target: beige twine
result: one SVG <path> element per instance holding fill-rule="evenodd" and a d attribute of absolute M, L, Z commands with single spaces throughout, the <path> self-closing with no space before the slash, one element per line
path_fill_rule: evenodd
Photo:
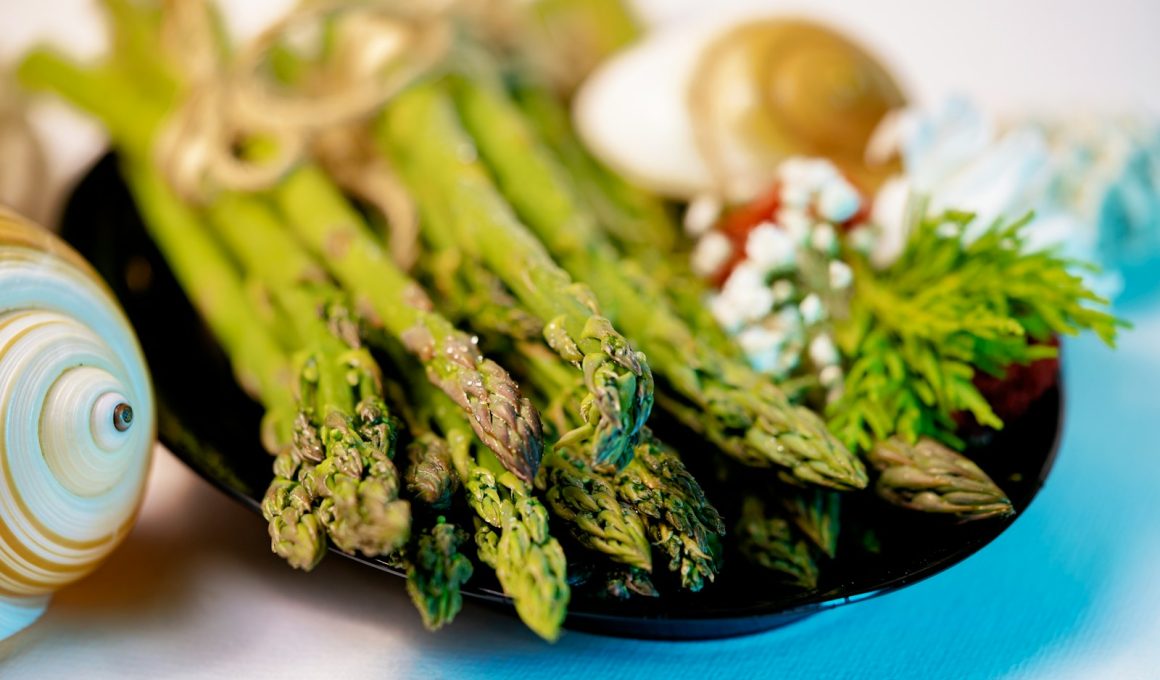
<path fill-rule="evenodd" d="M 272 187 L 312 151 L 341 185 L 382 213 L 391 228 L 391 255 L 404 267 L 412 266 L 417 255 L 417 216 L 412 200 L 381 156 L 372 154 L 355 137 L 360 127 L 406 86 L 433 70 L 450 50 L 452 27 L 449 16 L 453 0 L 416 3 L 405 0 L 338 0 L 303 5 L 261 33 L 228 62 L 220 47 L 211 13 L 201 0 L 168 0 L 163 22 L 163 42 L 185 79 L 187 94 L 158 137 L 155 160 L 174 189 L 187 200 L 202 201 L 215 189 L 254 191 Z M 278 87 L 268 72 L 270 56 L 279 46 L 293 50 L 303 37 L 317 43 L 328 31 L 333 47 L 324 61 L 314 63 L 295 88 Z M 258 160 L 238 154 L 239 142 L 259 140 L 272 151 Z"/>

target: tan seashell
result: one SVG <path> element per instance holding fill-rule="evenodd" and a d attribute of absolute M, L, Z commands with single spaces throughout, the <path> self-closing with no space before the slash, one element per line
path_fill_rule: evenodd
<path fill-rule="evenodd" d="M 796 155 L 829 158 L 864 188 L 873 188 L 890 170 L 868 167 L 863 158 L 868 139 L 884 116 L 906 102 L 892 74 L 867 50 L 836 30 L 808 20 L 748 14 L 688 23 L 659 30 L 602 64 L 581 87 L 574 102 L 574 119 L 579 133 L 596 156 L 632 181 L 663 195 L 685 200 L 708 194 L 743 203 L 767 191 L 781 162 Z"/>
<path fill-rule="evenodd" d="M 781 18 L 746 22 L 722 33 L 706 48 L 694 74 L 688 100 L 697 126 L 698 142 L 718 181 L 731 185 L 740 185 L 738 193 L 749 197 L 767 188 L 780 162 L 792 156 L 827 157 L 848 173 L 863 175 L 862 159 L 868 141 L 883 117 L 904 104 L 904 96 L 890 73 L 867 51 L 837 31 L 810 21 Z"/>
<path fill-rule="evenodd" d="M 130 530 L 143 494 L 155 433 L 155 412 L 148 372 L 133 331 L 112 295 L 88 264 L 65 244 L 46 231 L 0 208 L 0 640 L 18 631 L 41 615 L 52 593 L 92 572 Z"/>

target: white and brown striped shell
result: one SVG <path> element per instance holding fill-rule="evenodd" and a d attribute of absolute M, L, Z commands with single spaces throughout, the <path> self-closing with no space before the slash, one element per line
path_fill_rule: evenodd
<path fill-rule="evenodd" d="M 155 412 L 147 368 L 132 329 L 109 291 L 83 259 L 52 235 L 0 208 L 0 640 L 33 622 L 44 609 L 52 593 L 90 573 L 115 548 L 131 528 L 143 493 L 155 432 Z"/>

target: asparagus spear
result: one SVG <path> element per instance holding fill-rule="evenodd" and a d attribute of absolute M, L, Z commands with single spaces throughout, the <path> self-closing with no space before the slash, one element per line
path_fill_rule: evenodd
<path fill-rule="evenodd" d="M 461 546 L 468 538 L 467 533 L 455 525 L 446 522 L 443 517 L 439 517 L 434 525 L 423 530 L 407 558 L 407 591 L 422 617 L 423 623 L 428 630 L 435 631 L 452 621 L 462 607 L 461 586 L 473 575 L 473 568 L 469 559 L 459 551 Z"/>
<path fill-rule="evenodd" d="M 522 366 L 527 377 L 549 407 L 545 414 L 556 431 L 566 433 L 555 441 L 545 463 L 545 469 L 538 482 L 553 513 L 567 523 L 572 534 L 582 546 L 607 554 L 617 562 L 648 571 L 652 569 L 651 551 L 642 518 L 632 507 L 621 502 L 611 479 L 588 467 L 576 451 L 588 447 L 587 439 L 595 435 L 593 426 L 575 422 L 584 390 L 581 377 L 543 345 L 521 342 L 514 349 L 513 366 Z"/>
<path fill-rule="evenodd" d="M 572 127 L 569 114 L 561 99 L 541 84 L 526 70 L 515 72 L 509 81 L 513 98 L 529 124 L 535 128 L 537 136 L 572 179 L 576 190 L 610 238 L 628 252 L 671 252 L 679 245 L 679 235 L 662 202 L 629 184 L 619 175 L 608 170 L 585 149 Z"/>
<path fill-rule="evenodd" d="M 572 127 L 569 113 L 559 98 L 546 89 L 528 69 L 516 69 L 509 81 L 513 98 L 542 143 L 542 152 L 550 156 L 559 164 L 573 184 L 582 204 L 590 208 L 598 227 L 619 252 L 626 276 L 653 281 L 702 343 L 710 343 L 724 356 L 739 357 L 738 349 L 713 317 L 705 303 L 708 292 L 706 285 L 690 269 L 686 244 L 662 201 L 627 182 L 624 178 L 606 168 L 585 149 Z"/>
<path fill-rule="evenodd" d="M 406 474 L 408 492 L 432 508 L 444 510 L 450 506 L 453 496 L 458 490 L 458 479 L 453 473 L 450 449 L 445 440 L 431 432 L 423 432 L 414 438 L 408 446 L 407 452 L 410 464 Z"/>
<path fill-rule="evenodd" d="M 319 515 L 315 512 L 313 495 L 296 478 L 300 462 L 290 452 L 292 423 L 299 415 L 292 399 L 290 358 L 266 328 L 252 322 L 256 314 L 248 303 L 242 280 L 192 212 L 178 200 L 148 165 L 125 162 L 125 175 L 148 230 L 166 258 L 179 282 L 229 356 L 240 384 L 264 405 L 263 442 L 267 449 L 279 455 L 275 462 L 275 476 L 264 497 L 262 509 L 268 524 L 272 550 L 296 568 L 310 570 L 325 555 L 326 539 Z"/>
<path fill-rule="evenodd" d="M 439 202 L 450 207 L 450 223 L 459 240 L 458 246 L 486 264 L 531 312 L 544 323 L 546 341 L 558 354 L 581 370 L 587 391 L 585 413 L 592 415 L 596 432 L 589 458 L 595 466 L 617 468 L 626 463 L 653 405 L 652 376 L 647 363 L 598 311 L 597 303 L 587 286 L 574 282 L 550 257 L 541 244 L 521 225 L 488 178 L 480 163 L 472 158 L 472 142 L 460 126 L 447 95 L 436 86 L 425 84 L 412 87 L 388 106 L 378 126 L 380 141 L 423 207 Z M 423 219 L 424 229 L 432 229 L 433 219 Z"/>
<path fill-rule="evenodd" d="M 840 525 L 840 511 L 841 497 L 839 493 L 822 489 L 804 489 L 786 488 L 775 492 L 788 516 L 797 528 L 819 549 L 830 558 L 835 558 Z"/>
<path fill-rule="evenodd" d="M 587 464 L 581 452 L 593 448 L 592 439 L 598 435 L 593 427 L 579 418 L 585 390 L 582 377 L 535 339 L 537 335 L 524 308 L 511 298 L 503 284 L 480 263 L 455 249 L 446 232 L 429 228 L 427 239 L 437 249 L 419 262 L 439 288 L 441 310 L 460 323 L 465 323 L 484 338 L 501 338 L 519 366 L 534 361 L 542 362 L 542 369 L 533 375 L 532 383 L 542 395 L 541 404 L 551 405 L 547 417 L 557 438 L 544 458 L 543 473 L 536 479 L 553 514 L 565 522 L 573 536 L 584 547 L 606 554 L 616 561 L 645 570 L 651 570 L 651 551 L 640 516 L 618 499 L 611 482 Z M 424 219 L 438 217 L 435 205 L 424 211 Z"/>
<path fill-rule="evenodd" d="M 103 120 L 125 156 L 128 177 L 149 228 L 184 287 L 231 356 L 241 384 L 267 404 L 267 413 L 281 414 L 276 425 L 263 427 L 265 446 L 280 455 L 287 446 L 289 455 L 276 464 L 277 475 L 263 504 L 275 552 L 285 556 L 296 566 L 309 569 L 322 554 L 314 521 L 325 525 L 338 547 L 376 554 L 389 551 L 406 538 L 410 516 L 406 502 L 397 502 L 397 478 L 389 457 L 389 431 L 384 407 L 374 397 L 373 363 L 366 357 L 343 357 L 347 370 L 358 374 L 350 387 L 330 366 L 319 371 L 319 356 L 307 350 L 295 359 L 292 370 L 271 366 L 271 362 L 288 362 L 283 351 L 271 351 L 274 337 L 258 343 L 261 315 L 240 307 L 247 299 L 244 286 L 204 231 L 204 226 L 147 167 L 151 137 L 166 109 L 112 69 L 83 69 L 53 52 L 37 52 L 22 67 L 26 82 L 57 91 Z M 265 277 L 292 319 L 300 319 L 298 342 L 312 350 L 322 348 L 323 365 L 346 350 L 315 321 L 311 326 L 306 293 L 299 288 L 281 290 L 280 279 Z M 233 244 L 259 249 L 262 244 L 243 240 Z M 291 399 L 295 386 L 301 391 L 297 404 Z M 307 514 L 307 497 L 318 506 Z"/>
<path fill-rule="evenodd" d="M 393 556 L 393 561 L 407 572 L 407 590 L 427 629 L 434 631 L 452 622 L 462 607 L 461 586 L 473 575 L 473 566 L 461 549 L 470 534 L 438 513 L 450 509 L 453 495 L 460 491 L 459 478 L 452 464 L 450 446 L 445 439 L 435 432 L 430 408 L 413 405 L 405 387 L 397 382 L 389 382 L 386 387 L 393 406 L 401 416 L 410 438 L 408 448 L 409 466 L 406 472 L 407 486 L 417 511 L 416 526 L 412 540 L 406 549 Z M 383 344 L 381 332 L 374 332 L 376 343 Z M 396 353 L 402 359 L 406 355 L 400 347 Z"/>
<path fill-rule="evenodd" d="M 274 212 L 256 198 L 228 192 L 217 197 L 207 209 L 210 224 L 243 267 L 266 285 L 295 328 L 299 341 L 299 400 L 304 406 L 295 438 L 298 460 L 312 464 L 300 470 L 300 477 L 320 500 L 319 513 L 337 547 L 346 551 L 359 550 L 369 555 L 389 554 L 405 543 L 410 529 L 409 503 L 398 498 L 399 477 L 392 460 L 395 434 L 383 397 L 378 366 L 366 350 L 335 335 L 323 316 L 324 306 L 319 300 L 338 296 L 314 261 L 286 233 Z"/>
<path fill-rule="evenodd" d="M 901 507 L 924 512 L 949 514 L 963 521 L 1011 515 L 1015 512 L 1011 502 L 997 485 L 975 464 L 964 456 L 931 439 L 923 439 L 912 446 L 897 436 L 874 445 L 868 454 L 868 461 L 880 474 L 875 486 L 876 493 L 885 500 Z"/>
<path fill-rule="evenodd" d="M 566 561 L 561 545 L 549 534 L 546 509 L 531 495 L 531 487 L 503 468 L 494 453 L 480 444 L 462 411 L 447 397 L 422 380 L 408 380 L 409 395 L 418 419 L 430 430 L 438 429 L 449 450 L 452 463 L 468 502 L 475 514 L 475 541 L 479 559 L 494 569 L 505 594 L 512 599 L 518 614 L 528 627 L 545 639 L 554 640 L 558 637 L 570 595 L 566 572 Z M 395 341 L 373 332 L 368 335 L 394 358 L 396 366 L 404 376 L 417 370 L 412 360 Z"/>
<path fill-rule="evenodd" d="M 706 498 L 699 484 L 687 470 L 675 452 L 647 431 L 638 446 L 632 463 L 615 477 L 618 495 L 643 516 L 651 542 L 669 557 L 669 569 L 679 574 L 683 588 L 696 592 L 702 588 L 706 580 L 713 582 L 720 567 L 721 539 L 725 532 L 724 524 L 719 514 Z"/>
<path fill-rule="evenodd" d="M 542 337 L 544 327 L 542 322 L 515 299 L 500 278 L 474 257 L 460 249 L 455 233 L 449 206 L 429 195 L 421 203 L 422 234 L 427 246 L 416 270 L 436 294 L 441 311 L 457 322 L 469 322 L 471 328 L 486 340 L 507 339 L 514 341 L 530 341 Z"/>
<path fill-rule="evenodd" d="M 803 589 L 812 589 L 816 587 L 818 574 L 816 565 L 810 553 L 806 540 L 795 535 L 791 523 L 783 517 L 773 513 L 759 497 L 751 495 L 745 498 L 742 505 L 741 516 L 736 529 L 738 545 L 743 555 L 753 563 L 781 575 L 787 583 Z"/>
<path fill-rule="evenodd" d="M 329 180 L 314 167 L 300 168 L 273 190 L 273 198 L 293 230 L 326 264 L 331 273 L 355 299 L 364 315 L 374 318 L 424 364 L 427 377 L 467 413 L 476 433 L 509 470 L 525 481 L 533 479 L 542 453 L 542 433 L 538 415 L 503 368 L 483 356 L 470 337 L 453 327 L 446 319 L 432 311 L 432 304 L 420 287 L 396 267 L 369 232 L 362 220 Z"/>
<path fill-rule="evenodd" d="M 625 266 L 572 189 L 563 170 L 542 149 L 516 107 L 497 88 L 464 79 L 456 80 L 456 100 L 465 125 L 473 133 L 479 152 L 494 173 L 507 198 L 562 264 L 581 280 L 591 281 L 617 321 L 648 355 L 651 363 L 675 394 L 661 402 L 730 455 L 752 466 L 777 466 L 784 478 L 842 489 L 863 488 L 867 481 L 863 464 L 832 436 L 816 413 L 791 404 L 784 394 L 745 364 L 719 352 L 700 340 L 649 278 L 625 276 Z"/>
<path fill-rule="evenodd" d="M 479 558 L 494 569 L 504 591 L 512 600 L 521 619 L 537 634 L 551 642 L 558 637 L 570 594 L 566 578 L 566 558 L 560 545 L 549 533 L 547 511 L 531 494 L 531 489 L 514 475 L 502 469 L 491 451 L 477 446 L 459 415 L 443 407 L 442 412 L 455 463 L 468 495 L 468 502 L 476 513 L 477 540 Z M 431 393 L 430 398 L 440 400 L 441 396 Z"/>
<path fill-rule="evenodd" d="M 669 557 L 669 569 L 680 574 L 684 588 L 696 591 L 702 587 L 706 578 L 712 582 L 719 566 L 720 539 L 725 529 L 720 517 L 674 451 L 661 444 L 646 427 L 630 464 L 607 480 L 597 471 L 577 469 L 569 446 L 556 446 L 562 465 L 544 465 L 553 472 L 538 481 L 546 488 L 549 507 L 567 522 L 576 518 L 575 511 L 558 505 L 565 493 L 575 493 L 582 483 L 587 492 L 580 495 L 591 510 L 605 507 L 604 522 L 570 523 L 574 536 L 584 545 L 618 556 L 623 563 L 634 563 L 623 557 L 641 554 L 635 527 L 643 520 L 649 541 Z M 546 408 L 545 417 L 559 432 L 569 432 L 564 441 L 583 435 L 584 429 L 574 421 L 584 389 L 579 377 L 531 337 L 509 337 L 512 365 L 537 389 Z M 504 290 L 497 290 L 491 297 L 478 301 L 472 323 L 481 336 L 502 330 L 480 326 L 476 320 L 496 318 L 499 314 L 486 308 L 507 303 L 502 297 Z M 440 302 L 453 309 L 468 293 L 451 282 Z M 619 513 L 620 522 L 608 521 L 616 508 L 607 500 L 614 493 L 625 506 Z M 476 264 L 468 258 L 455 271 L 476 279 L 486 274 L 470 275 Z M 615 527 L 622 539 L 602 548 L 608 529 Z M 449 314 L 456 319 L 465 311 L 461 305 Z M 518 305 L 508 311 L 519 312 Z M 551 462 L 555 453 L 545 459 Z M 593 534 L 592 527 L 601 529 Z"/>

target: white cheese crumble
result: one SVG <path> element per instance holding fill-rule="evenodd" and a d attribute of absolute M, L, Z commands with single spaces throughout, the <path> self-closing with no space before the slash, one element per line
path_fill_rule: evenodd
<path fill-rule="evenodd" d="M 780 272 L 792 267 L 796 259 L 796 247 L 790 236 L 783 230 L 769 222 L 765 222 L 750 231 L 746 241 L 745 253 L 748 260 L 762 267 L 768 272 Z"/>
<path fill-rule="evenodd" d="M 799 307 L 803 321 L 806 325 L 810 326 L 814 325 L 820 321 L 825 317 L 825 310 L 822 302 L 818 295 L 811 293 L 801 301 Z"/>
<path fill-rule="evenodd" d="M 689 204 L 683 216 L 683 226 L 688 235 L 695 238 L 705 234 L 714 226 L 721 214 L 723 206 L 720 198 L 713 194 L 702 194 L 695 197 Z"/>
<path fill-rule="evenodd" d="M 709 232 L 698 240 L 690 256 L 690 264 L 695 274 L 701 277 L 708 277 L 716 273 L 727 263 L 733 252 L 733 246 L 728 237 L 719 232 Z"/>
<path fill-rule="evenodd" d="M 836 347 L 828 334 L 819 334 L 813 338 L 810 342 L 808 350 L 810 357 L 815 366 L 825 366 L 836 365 L 839 361 L 839 355 Z"/>
<path fill-rule="evenodd" d="M 839 223 L 845 222 L 854 216 L 861 207 L 861 201 L 857 192 L 849 183 L 840 177 L 836 177 L 828 182 L 819 194 L 816 207 L 819 215 L 830 222 Z"/>
<path fill-rule="evenodd" d="M 837 252 L 838 244 L 837 236 L 833 226 L 827 223 L 817 223 L 812 229 L 809 239 L 810 246 L 815 250 L 827 254 L 834 254 Z"/>
<path fill-rule="evenodd" d="M 830 289 L 837 290 L 845 290 L 853 283 L 853 271 L 846 263 L 840 260 L 831 260 L 828 267 Z"/>
<path fill-rule="evenodd" d="M 771 291 L 773 292 L 775 305 L 782 305 L 790 301 L 796 293 L 796 288 L 790 280 L 786 279 L 779 279 L 772 284 Z"/>

